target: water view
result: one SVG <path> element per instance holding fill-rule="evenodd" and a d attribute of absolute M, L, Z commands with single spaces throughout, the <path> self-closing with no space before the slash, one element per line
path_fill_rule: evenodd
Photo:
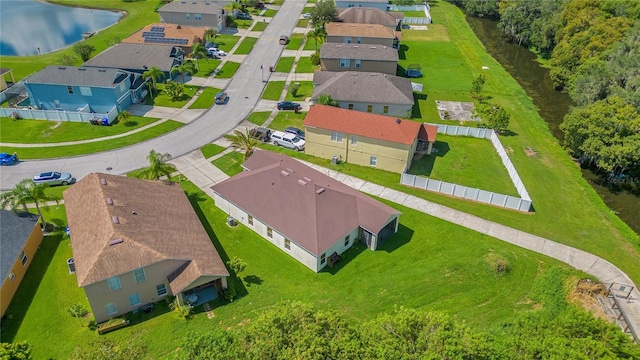
<path fill-rule="evenodd" d="M 50 4 L 33 0 L 0 0 L 0 55 L 7 55 L 14 56 L 43 54 L 64 48 L 83 39 L 83 34 L 95 32 L 114 24 L 122 17 L 121 13 L 102 10 L 84 9 Z"/>

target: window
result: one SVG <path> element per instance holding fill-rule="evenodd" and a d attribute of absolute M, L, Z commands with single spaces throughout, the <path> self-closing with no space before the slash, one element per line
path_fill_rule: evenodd
<path fill-rule="evenodd" d="M 141 303 L 140 298 L 138 293 L 136 293 L 129 295 L 129 297 L 130 305 L 133 306 L 139 305 Z"/>
<path fill-rule="evenodd" d="M 340 59 L 340 67 L 343 68 L 350 68 L 350 59 Z"/>
<path fill-rule="evenodd" d="M 383 114 L 388 114 L 389 108 L 389 106 L 384 106 L 383 109 Z"/>
<path fill-rule="evenodd" d="M 357 39 L 356 37 L 356 42 L 357 44 L 361 44 L 361 39 L 359 36 Z"/>
<path fill-rule="evenodd" d="M 165 296 L 167 293 L 166 285 L 163 283 L 164 284 L 157 285 L 157 293 L 159 297 Z"/>
<path fill-rule="evenodd" d="M 353 110 L 354 106 L 354 104 L 348 104 L 348 108 L 349 110 Z"/>
<path fill-rule="evenodd" d="M 54 104 L 56 109 L 60 109 L 61 107 L 60 101 L 58 100 L 54 100 Z"/>
<path fill-rule="evenodd" d="M 248 216 L 248 223 L 249 225 L 253 225 L 253 216 L 249 215 Z"/>
<path fill-rule="evenodd" d="M 351 44 L 352 42 L 352 38 L 350 37 L 344 37 L 344 43 Z"/>
<path fill-rule="evenodd" d="M 352 135 L 351 138 L 351 145 L 356 146 L 358 141 L 358 139 L 356 135 Z"/>
<path fill-rule="evenodd" d="M 350 240 L 350 239 L 349 235 L 347 235 L 344 240 L 344 244 L 345 248 L 347 246 L 349 246 Z"/>
<path fill-rule="evenodd" d="M 371 113 L 372 111 L 372 105 L 367 105 L 367 112 Z"/>
<path fill-rule="evenodd" d="M 186 13 L 186 19 L 189 20 L 190 18 L 190 14 L 188 13 Z"/>
<path fill-rule="evenodd" d="M 194 19 L 197 20 L 202 20 L 202 14 L 194 14 Z"/>
<path fill-rule="evenodd" d="M 71 86 L 67 86 L 67 90 L 69 94 L 73 95 L 74 94 L 73 87 Z"/>
<path fill-rule="evenodd" d="M 118 311 L 115 303 L 111 302 L 113 303 L 107 303 L 105 306 L 106 310 L 106 314 L 110 316 L 118 313 Z"/>
<path fill-rule="evenodd" d="M 320 263 L 323 264 L 326 262 L 326 254 L 322 254 L 321 257 L 321 259 Z"/>
<path fill-rule="evenodd" d="M 26 266 L 26 264 L 28 260 L 28 258 L 25 252 L 23 250 L 20 255 L 20 260 L 23 266 Z"/>
<path fill-rule="evenodd" d="M 136 282 L 140 282 L 145 280 L 146 279 L 146 275 L 144 269 L 142 268 L 138 268 L 133 271 L 134 277 Z"/>
<path fill-rule="evenodd" d="M 267 230 L 267 235 L 269 238 L 273 238 L 273 231 L 272 229 L 268 227 Z"/>
<path fill-rule="evenodd" d="M 86 96 L 92 96 L 92 92 L 90 87 L 80 87 L 80 91 L 81 95 Z"/>
<path fill-rule="evenodd" d="M 15 275 L 13 271 L 10 271 L 9 276 L 8 276 L 11 282 L 13 282 L 14 278 L 15 280 Z"/>
<path fill-rule="evenodd" d="M 356 68 L 361 68 L 361 61 L 360 59 L 356 59 L 355 61 L 354 59 L 355 67 Z"/>
<path fill-rule="evenodd" d="M 121 288 L 121 284 L 118 276 L 113 276 L 115 277 L 112 277 L 107 280 L 109 285 L 110 290 L 113 291 L 117 290 Z"/>
<path fill-rule="evenodd" d="M 338 142 L 340 142 L 341 144 L 342 140 L 343 134 L 339 132 L 333 131 L 331 133 L 331 141 Z"/>
<path fill-rule="evenodd" d="M 290 250 L 291 248 L 291 243 L 289 239 L 285 239 L 285 241 L 284 245 L 285 249 Z"/>
<path fill-rule="evenodd" d="M 370 166 L 375 167 L 377 164 L 377 157 L 373 156 L 371 156 L 370 159 Z"/>

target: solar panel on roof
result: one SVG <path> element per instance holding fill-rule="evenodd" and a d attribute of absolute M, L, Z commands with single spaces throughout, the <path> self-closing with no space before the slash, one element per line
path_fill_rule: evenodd
<path fill-rule="evenodd" d="M 152 26 L 150 30 L 150 31 L 155 32 L 164 32 L 164 27 L 156 26 Z"/>

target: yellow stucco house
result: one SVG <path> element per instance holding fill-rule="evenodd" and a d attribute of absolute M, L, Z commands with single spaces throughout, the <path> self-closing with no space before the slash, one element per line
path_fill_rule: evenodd
<path fill-rule="evenodd" d="M 316 104 L 311 107 L 304 121 L 306 132 L 306 146 L 305 153 L 322 158 L 331 159 L 335 156 L 341 161 L 363 166 L 368 166 L 399 173 L 410 167 L 412 158 L 417 150 L 430 154 L 437 132 L 437 127 L 409 120 L 369 113 Z"/>

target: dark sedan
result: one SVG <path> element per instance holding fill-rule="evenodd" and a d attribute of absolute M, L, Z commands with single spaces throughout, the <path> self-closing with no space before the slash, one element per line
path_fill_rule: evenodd
<path fill-rule="evenodd" d="M 289 101 L 282 101 L 284 102 L 279 102 L 277 105 L 277 109 L 280 110 L 295 110 L 297 111 L 301 109 L 301 105 L 298 103 L 293 102 Z"/>
<path fill-rule="evenodd" d="M 291 133 L 296 135 L 302 139 L 305 139 L 305 134 L 302 130 L 295 127 L 287 127 L 285 130 L 285 132 Z"/>

